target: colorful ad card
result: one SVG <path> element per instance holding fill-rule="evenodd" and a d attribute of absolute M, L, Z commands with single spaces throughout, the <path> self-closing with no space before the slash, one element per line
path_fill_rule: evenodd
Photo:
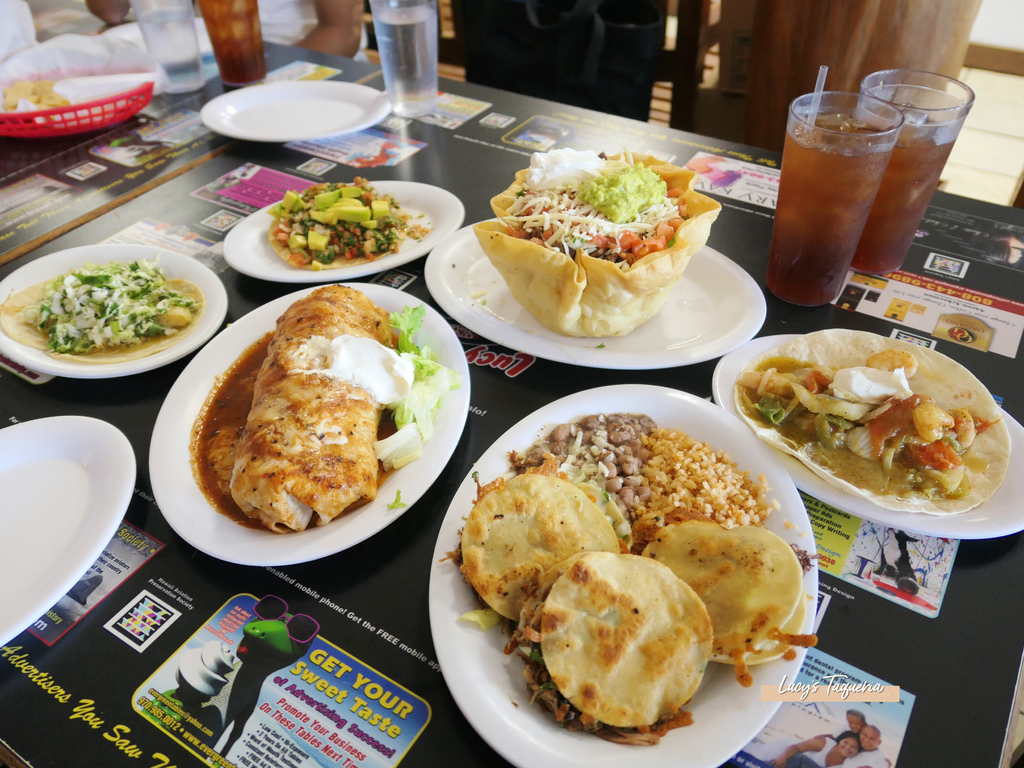
<path fill-rule="evenodd" d="M 895 768 L 915 699 L 913 694 L 901 689 L 897 700 L 887 701 L 864 700 L 872 697 L 850 693 L 846 696 L 811 696 L 810 692 L 892 689 L 891 684 L 816 649 L 809 649 L 797 680 L 786 681 L 779 686 L 808 692 L 805 701 L 785 701 L 761 733 L 732 760 L 744 768 L 819 768 L 826 765 L 844 768 Z"/>
<path fill-rule="evenodd" d="M 372 129 L 367 129 L 362 131 L 312 140 L 291 142 L 284 146 L 323 159 L 357 168 L 393 166 L 414 155 L 427 145 L 425 142 L 401 137 L 394 134 Z"/>
<path fill-rule="evenodd" d="M 841 308 L 878 318 L 884 318 L 902 327 L 928 334 L 938 340 L 1015 358 L 1024 332 L 1024 303 L 973 290 L 941 278 L 897 271 L 882 275 L 868 275 L 850 271 L 844 291 L 834 303 Z M 957 260 L 933 255 L 926 264 L 949 269 Z"/>
<path fill-rule="evenodd" d="M 51 645 L 65 634 L 144 564 L 163 548 L 164 544 L 126 522 L 122 523 L 101 554 L 70 590 L 49 610 L 27 629 L 45 644 Z"/>
<path fill-rule="evenodd" d="M 268 768 L 285 765 L 361 768 L 398 765 L 429 722 L 431 713 L 428 702 L 318 635 L 321 627 L 312 616 L 291 612 L 285 600 L 273 595 L 240 594 L 230 599 L 134 693 L 133 708 L 155 726 L 211 765 Z"/>
<path fill-rule="evenodd" d="M 780 169 L 774 168 L 706 152 L 698 152 L 686 163 L 685 167 L 697 173 L 698 177 L 695 189 L 699 191 L 749 203 L 774 210 L 777 198 L 781 173 Z"/>
<path fill-rule="evenodd" d="M 855 517 L 802 493 L 804 503 L 813 527 L 818 554 L 818 566 L 820 570 L 921 614 L 933 618 L 938 615 L 959 544 L 958 540 L 907 532 Z"/>
<path fill-rule="evenodd" d="M 246 163 L 208 185 L 193 192 L 192 195 L 247 214 L 255 213 L 263 208 L 281 201 L 288 190 L 304 189 L 310 185 L 307 180 L 251 163 Z"/>

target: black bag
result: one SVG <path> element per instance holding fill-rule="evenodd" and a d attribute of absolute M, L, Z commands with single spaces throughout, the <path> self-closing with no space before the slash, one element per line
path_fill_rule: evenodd
<path fill-rule="evenodd" d="M 665 29 L 663 13 L 651 0 L 462 0 L 461 7 L 465 45 L 466 81 L 646 121 L 649 115 L 657 58 L 663 46 Z"/>

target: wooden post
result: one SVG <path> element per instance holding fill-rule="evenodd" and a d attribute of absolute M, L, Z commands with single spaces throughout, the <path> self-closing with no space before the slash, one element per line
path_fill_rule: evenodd
<path fill-rule="evenodd" d="M 829 66 L 826 90 L 858 91 L 861 78 L 874 71 L 893 68 L 915 68 L 958 77 L 966 57 L 969 35 L 982 0 L 758 0 L 754 17 L 752 46 L 745 101 L 745 143 L 781 152 L 784 140 L 788 105 L 795 97 L 813 90 L 819 66 Z"/>

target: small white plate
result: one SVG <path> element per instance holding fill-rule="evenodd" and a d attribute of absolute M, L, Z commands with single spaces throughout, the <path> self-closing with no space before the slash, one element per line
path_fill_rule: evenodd
<path fill-rule="evenodd" d="M 400 518 L 430 487 L 445 467 L 462 434 L 469 408 L 470 382 L 468 366 L 459 340 L 441 315 L 428 306 L 424 322 L 415 342 L 430 347 L 444 365 L 456 371 L 462 386 L 446 395 L 435 420 L 434 431 L 423 457 L 392 473 L 379 491 L 376 499 L 322 527 L 282 535 L 241 525 L 214 509 L 198 486 L 192 474 L 190 444 L 193 424 L 216 381 L 249 346 L 274 329 L 277 319 L 286 308 L 313 289 L 306 288 L 267 303 L 235 322 L 213 339 L 186 367 L 168 393 L 158 415 L 151 440 L 150 475 L 155 499 L 168 523 L 189 544 L 211 556 L 242 565 L 286 565 L 314 560 L 352 547 Z M 423 303 L 415 297 L 388 287 L 369 284 L 350 284 L 388 312 Z M 389 509 L 399 491 L 404 507 Z"/>
<path fill-rule="evenodd" d="M 29 626 L 75 585 L 106 547 L 128 509 L 136 478 L 136 462 L 133 448 L 123 433 L 105 421 L 81 416 L 62 416 L 33 420 L 0 429 L 0 529 L 0 584 L 0 647 Z"/>
<path fill-rule="evenodd" d="M 886 509 L 864 498 L 850 494 L 828 483 L 791 455 L 773 449 L 799 488 L 814 497 L 844 512 L 903 531 L 956 539 L 985 539 L 1008 535 L 1024 530 L 1024 506 L 1020 501 L 1024 496 L 1024 467 L 1020 466 L 1020 452 L 1024 450 L 1024 428 L 1004 411 L 1003 416 L 1009 431 L 1011 444 L 1011 465 L 1003 483 L 992 497 L 974 509 L 954 515 L 939 515 Z M 712 390 L 715 402 L 729 413 L 739 418 L 733 391 L 737 378 L 745 366 L 757 356 L 796 337 L 791 334 L 757 338 L 723 358 L 717 365 L 713 375 Z"/>
<path fill-rule="evenodd" d="M 766 527 L 805 551 L 814 552 L 813 531 L 798 493 L 773 452 L 756 439 L 742 423 L 703 399 L 672 389 L 646 385 L 616 385 L 581 392 L 553 402 L 514 425 L 483 454 L 457 490 L 441 526 L 432 561 L 429 588 L 429 612 L 434 645 L 445 681 L 463 714 L 484 740 L 508 761 L 522 768 L 622 768 L 707 768 L 723 764 L 759 733 L 781 703 L 761 700 L 761 685 L 779 686 L 784 679 L 795 680 L 806 651 L 796 648 L 796 656 L 750 667 L 755 683 L 746 688 L 737 683 L 732 665 L 710 664 L 700 687 L 687 708 L 693 713 L 694 725 L 670 731 L 657 746 L 641 748 L 614 744 L 588 734 L 563 730 L 549 713 L 531 703 L 522 675 L 523 660 L 502 653 L 506 638 L 496 627 L 485 633 L 458 617 L 479 606 L 472 590 L 446 554 L 457 546 L 461 529 L 477 495 L 476 475 L 483 484 L 508 471 L 507 451 L 525 449 L 553 426 L 595 413 L 630 412 L 647 414 L 663 427 L 674 427 L 729 454 L 740 469 L 762 474 L 781 508 L 769 517 Z M 804 577 L 804 591 L 812 598 L 817 595 L 819 573 L 813 568 Z M 812 632 L 815 610 L 811 599 L 802 632 Z"/>
<path fill-rule="evenodd" d="M 425 277 L 432 297 L 451 317 L 480 335 L 508 347 L 549 360 L 582 366 L 626 370 L 654 369 L 694 364 L 719 357 L 751 339 L 760 329 L 767 313 L 764 295 L 754 280 L 740 267 L 719 252 L 705 246 L 691 260 L 660 313 L 625 336 L 586 338 L 564 336 L 546 328 L 515 300 L 499 272 L 490 263 L 477 241 L 471 225 L 458 231 L 433 249 L 426 262 Z"/>
<path fill-rule="evenodd" d="M 19 268 L 0 283 L 0 304 L 23 289 L 54 278 L 89 263 L 101 265 L 113 262 L 127 263 L 141 259 L 156 259 L 166 277 L 184 279 L 198 286 L 203 293 L 205 308 L 197 326 L 179 342 L 163 350 L 139 359 L 113 363 L 81 363 L 53 357 L 41 350 L 36 350 L 15 341 L 0 331 L 0 353 L 36 372 L 69 378 L 91 379 L 120 377 L 155 369 L 185 356 L 200 346 L 216 333 L 225 318 L 228 302 L 224 285 L 214 272 L 194 258 L 161 247 L 126 244 L 98 244 L 68 249 L 42 257 Z"/>
<path fill-rule="evenodd" d="M 386 94 L 368 86 L 340 81 L 296 81 L 259 84 L 233 90 L 216 97 L 202 107 L 200 116 L 204 124 L 213 131 L 238 139 L 267 142 L 284 142 L 316 139 L 332 135 L 355 132 L 373 125 L 388 115 L 390 107 Z"/>
<path fill-rule="evenodd" d="M 335 282 L 373 274 L 405 264 L 427 253 L 462 225 L 465 215 L 464 207 L 459 198 L 446 190 L 428 184 L 406 181 L 375 181 L 371 184 L 378 192 L 394 197 L 403 209 L 412 216 L 412 225 L 429 224 L 432 230 L 421 240 L 406 239 L 397 253 L 379 258 L 372 262 L 341 268 L 316 271 L 299 268 L 286 263 L 271 247 L 267 233 L 274 219 L 268 212 L 269 206 L 247 217 L 230 231 L 224 242 L 224 256 L 229 265 L 238 271 L 251 277 L 283 283 L 316 283 Z"/>

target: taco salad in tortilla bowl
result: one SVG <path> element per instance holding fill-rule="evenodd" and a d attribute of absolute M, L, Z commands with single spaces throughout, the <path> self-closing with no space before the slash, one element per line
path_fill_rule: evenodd
<path fill-rule="evenodd" d="M 618 336 L 626 334 L 659 313 L 692 257 L 704 246 L 722 205 L 694 190 L 697 174 L 648 155 L 626 154 L 604 157 L 590 151 L 555 150 L 534 155 L 529 169 L 520 170 L 511 186 L 490 201 L 497 220 L 478 223 L 473 228 L 483 252 L 504 280 L 514 298 L 547 328 L 565 336 L 582 337 Z"/>

